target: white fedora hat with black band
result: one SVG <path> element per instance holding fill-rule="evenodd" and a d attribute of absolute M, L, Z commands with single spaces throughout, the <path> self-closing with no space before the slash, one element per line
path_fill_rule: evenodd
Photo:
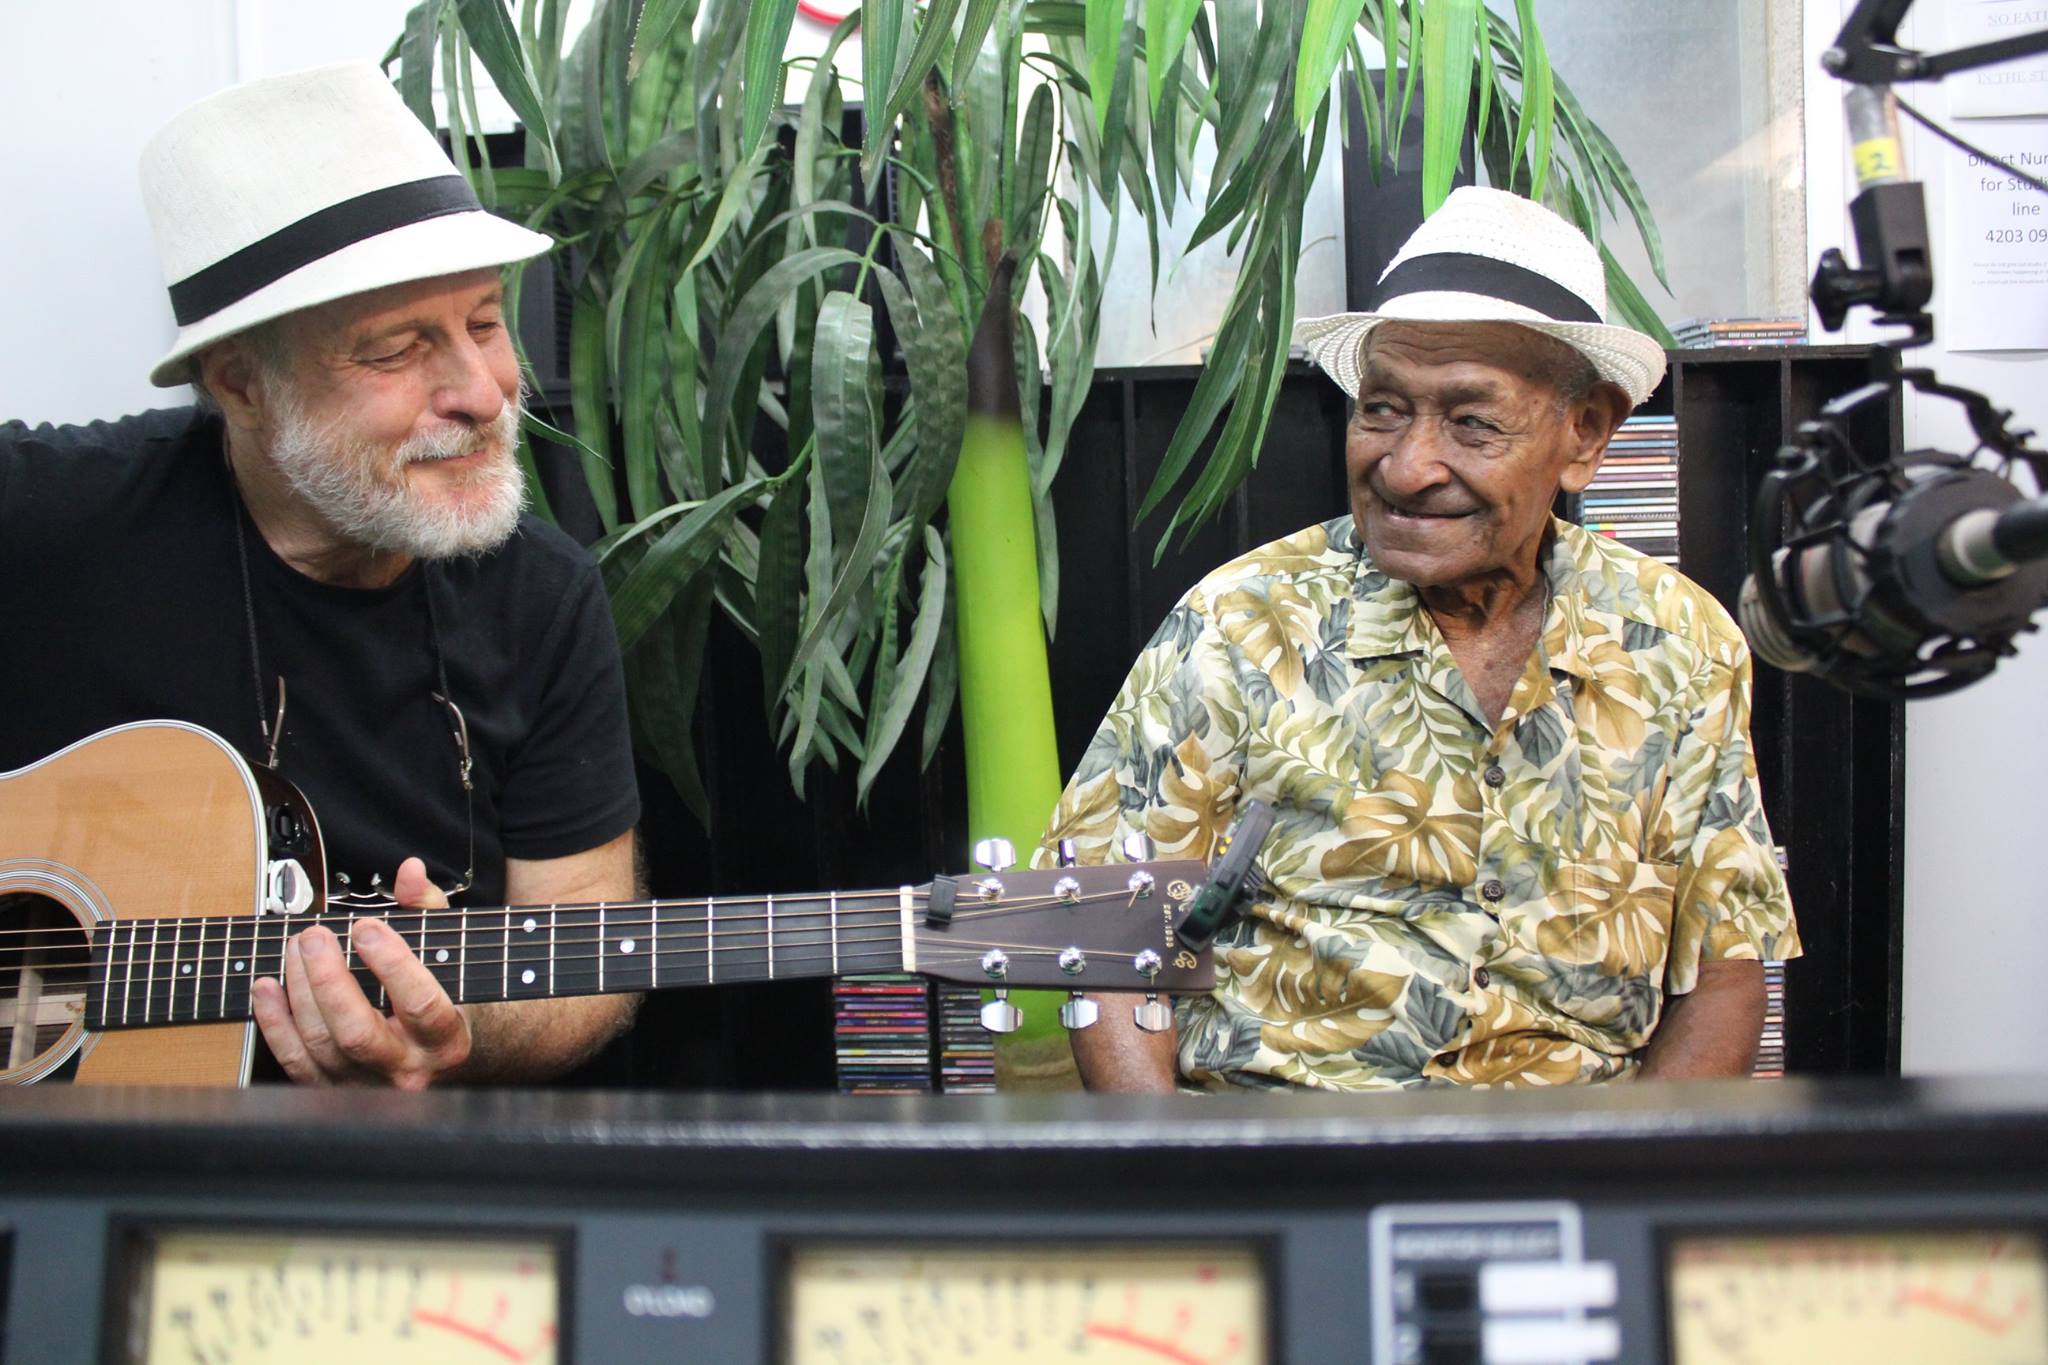
<path fill-rule="evenodd" d="M 374 65 L 350 64 L 312 69 L 233 87 L 194 104 L 175 116 L 146 146 L 140 167 L 143 193 L 179 332 L 171 351 L 152 369 L 151 383 L 167 387 L 189 381 L 193 354 L 236 333 L 301 309 L 386 286 L 518 262 L 544 253 L 552 241 L 487 212 L 439 144 Z"/>
<path fill-rule="evenodd" d="M 1379 279 L 1369 311 L 1300 320 L 1294 338 L 1349 396 L 1356 397 L 1363 339 L 1380 322 L 1509 322 L 1561 339 L 1585 355 L 1602 377 L 1625 390 L 1633 406 L 1643 402 L 1662 379 L 1667 364 L 1663 348 L 1647 334 L 1606 322 L 1605 274 L 1599 253 L 1578 229 L 1538 203 L 1499 190 L 1472 186 L 1458 188 L 1411 236 Z"/>

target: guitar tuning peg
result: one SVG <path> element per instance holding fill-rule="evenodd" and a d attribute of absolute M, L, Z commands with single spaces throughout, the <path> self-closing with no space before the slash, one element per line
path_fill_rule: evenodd
<path fill-rule="evenodd" d="M 1123 836 L 1118 842 L 1119 850 L 1128 862 L 1142 862 L 1151 861 L 1154 856 L 1154 846 L 1152 840 L 1143 833 L 1133 832 Z"/>
<path fill-rule="evenodd" d="M 1077 1031 L 1095 1025 L 1099 1016 L 1099 1008 L 1096 1002 L 1087 998 L 1078 992 L 1071 992 L 1067 1000 L 1059 1007 L 1059 1021 L 1068 1031 Z"/>
<path fill-rule="evenodd" d="M 1062 838 L 1057 845 L 1057 862 L 1060 867 L 1074 867 L 1078 861 L 1078 855 L 1075 841 L 1070 838 Z"/>
<path fill-rule="evenodd" d="M 995 991 L 995 999 L 982 1005 L 979 1016 L 981 1025 L 988 1032 L 1000 1035 L 1015 1032 L 1024 1021 L 1021 1010 L 1007 999 L 1007 990 L 999 989 Z"/>
<path fill-rule="evenodd" d="M 992 872 L 1003 872 L 1016 865 L 1015 847 L 1009 840 L 998 837 L 979 840 L 973 847 L 973 859 L 981 867 Z"/>
<path fill-rule="evenodd" d="M 1134 1022 L 1141 1031 L 1154 1034 L 1166 1032 L 1173 1024 L 1172 1007 L 1160 999 L 1157 991 L 1147 990 L 1145 1002 L 1133 1008 Z M 1164 965 L 1157 951 L 1147 948 L 1133 957 L 1133 969 L 1150 984 L 1155 980 Z"/>

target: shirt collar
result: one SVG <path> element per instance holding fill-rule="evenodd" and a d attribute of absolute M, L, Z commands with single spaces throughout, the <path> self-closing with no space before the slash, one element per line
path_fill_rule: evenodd
<path fill-rule="evenodd" d="M 1355 563 L 1347 654 L 1360 661 L 1411 654 L 1427 655 L 1438 636 L 1412 584 L 1389 577 L 1373 563 L 1361 538 L 1355 536 Z M 1552 531 L 1544 562 L 1549 594 L 1540 644 L 1546 667 L 1586 679 L 1594 676 L 1584 651 L 1586 599 L 1581 585 L 1584 530 L 1553 519 Z"/>

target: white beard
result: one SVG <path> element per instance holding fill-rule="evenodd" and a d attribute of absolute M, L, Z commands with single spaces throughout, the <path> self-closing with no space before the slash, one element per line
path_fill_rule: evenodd
<path fill-rule="evenodd" d="M 321 424 L 310 419 L 294 393 L 280 393 L 269 454 L 295 495 L 344 539 L 369 550 L 431 560 L 480 554 L 502 545 L 513 533 L 527 500 L 523 471 L 512 456 L 518 437 L 521 402 L 508 402 L 489 426 L 470 430 L 452 424 L 404 441 L 395 451 L 351 435 L 343 419 Z M 463 498 L 451 505 L 436 505 L 413 495 L 402 473 L 412 463 L 465 455 L 488 449 L 495 454 L 467 477 Z"/>

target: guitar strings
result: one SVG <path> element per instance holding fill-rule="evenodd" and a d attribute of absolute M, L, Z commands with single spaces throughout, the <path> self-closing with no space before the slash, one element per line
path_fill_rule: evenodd
<path fill-rule="evenodd" d="M 171 1001 L 196 994 L 199 1003 L 219 1002 L 224 988 L 243 988 L 262 976 L 277 977 L 277 961 L 255 962 L 256 970 L 224 974 L 219 972 L 146 972 L 131 976 L 116 974 L 111 991 L 99 980 L 86 983 L 88 990 L 102 995 L 109 1015 L 120 1011 L 124 1001 L 134 1002 L 136 991 L 161 991 L 163 1002 L 151 1009 L 190 1008 Z M 495 984 L 505 970 L 529 968 L 539 972 L 548 967 L 547 959 L 495 959 L 472 961 L 469 969 L 441 984 L 456 991 L 481 976 Z M 855 974 L 901 964 L 901 955 L 893 951 L 878 951 L 876 947 L 861 947 L 839 953 L 840 971 Z M 791 979 L 833 976 L 831 954 L 811 952 L 780 959 L 777 967 L 789 972 Z M 590 954 L 570 958 L 556 957 L 554 974 L 573 976 L 576 981 L 593 983 L 592 994 L 597 976 L 595 965 L 600 955 Z M 764 960 L 732 964 L 733 980 L 769 980 Z M 685 983 L 660 983 L 664 990 L 669 984 L 718 985 L 707 977 Z M 695 971 L 702 965 L 679 966 L 670 962 L 670 971 Z M 621 986 L 624 991 L 648 989 L 643 985 Z M 358 965 L 350 968 L 352 975 L 367 970 Z M 491 999 L 512 998 L 493 992 Z M 492 968 L 487 975 L 477 968 Z M 663 959 L 675 956 L 664 951 Z"/>
<path fill-rule="evenodd" d="M 98 921 L 89 927 L 94 931 L 136 924 L 231 923 L 294 921 L 312 923 L 346 915 L 350 918 L 377 918 L 392 922 L 447 915 L 472 924 L 487 919 L 502 921 L 508 913 L 516 918 L 550 912 L 611 911 L 654 911 L 711 907 L 722 912 L 726 906 L 771 906 L 761 916 L 731 916 L 731 922 L 742 923 L 755 919 L 780 921 L 784 916 L 814 914 L 830 918 L 832 911 L 824 898 L 787 896 L 792 903 L 828 905 L 818 910 L 773 910 L 778 896 L 752 896 L 606 901 L 482 907 L 453 906 L 437 909 L 402 907 L 385 904 L 356 905 L 330 902 L 322 913 L 306 912 L 301 916 L 282 916 L 253 913 L 215 916 L 139 917 Z M 841 892 L 836 900 L 839 910 L 900 909 L 900 893 L 895 891 Z M 28 937 L 52 933 L 72 935 L 84 928 L 75 922 L 70 925 L 44 926 L 28 929 L 0 929 L 0 939 Z M 913 903 L 928 892 L 913 890 Z M 865 905 L 856 902 L 887 902 Z M 653 917 L 637 922 L 655 922 Z"/>
<path fill-rule="evenodd" d="M 101 996 L 98 1011 L 104 1027 L 112 1027 L 117 1008 L 125 1018 L 138 985 L 144 990 L 146 1003 L 141 1007 L 145 1023 L 153 1017 L 176 1023 L 178 1014 L 247 1016 L 240 1012 L 249 1003 L 245 995 L 234 1000 L 235 1010 L 229 1011 L 228 982 L 239 984 L 249 979 L 242 976 L 227 978 L 216 987 L 207 977 L 171 976 L 147 976 L 138 981 L 124 981 L 121 992 Z M 884 969 L 901 961 L 899 954 L 867 952 L 839 955 L 836 971 L 840 974 L 859 974 L 864 970 Z M 596 994 L 596 974 L 583 967 L 564 991 L 554 977 L 562 972 L 557 969 L 539 995 Z M 786 965 L 802 968 L 791 979 L 826 977 L 834 974 L 833 959 L 827 955 L 811 955 Z M 742 964 L 730 980 L 757 982 L 776 979 L 763 973 L 764 964 Z M 1019 989 L 1079 989 L 1082 983 L 1064 978 L 1056 983 L 1015 985 Z M 1133 990 L 1146 989 L 1144 982 L 1097 984 L 1094 989 Z M 178 1002 L 182 982 L 195 982 L 189 1005 Z M 992 945 L 1011 947 L 1028 955 L 1048 955 L 1024 945 Z M 512 992 L 493 993 L 491 1001 L 518 998 Z M 152 999 L 158 986 L 163 986 L 164 999 L 160 1005 Z M 1160 986 L 1159 994 L 1177 993 L 1169 986 Z M 971 953 L 962 953 L 959 960 L 971 960 Z M 709 979 L 689 985 L 714 984 Z M 1004 982 L 994 981 L 984 985 L 1003 986 Z"/>
<path fill-rule="evenodd" d="M 427 933 L 464 935 L 475 922 L 484 934 L 506 932 L 508 916 L 525 910 L 524 920 L 537 921 L 542 913 L 650 910 L 654 914 L 594 923 L 587 919 L 565 927 L 550 922 L 551 951 L 517 955 L 506 946 L 471 956 L 466 949 L 451 980 L 459 993 L 472 974 L 507 973 L 515 962 L 525 971 L 548 965 L 552 976 L 573 975 L 594 984 L 600 975 L 584 964 L 620 960 L 622 973 L 634 970 L 626 953 L 580 953 L 575 949 L 638 936 L 640 929 L 651 929 L 651 984 L 658 980 L 660 959 L 681 954 L 707 953 L 707 974 L 716 970 L 718 940 L 730 939 L 728 971 L 732 980 L 773 980 L 773 965 L 795 976 L 851 975 L 866 966 L 901 966 L 901 934 L 893 922 L 902 901 L 901 891 L 846 892 L 817 909 L 819 898 L 794 895 L 778 910 L 773 896 L 613 902 L 517 907 L 457 907 L 374 914 L 371 907 L 341 906 L 311 920 L 381 918 L 404 938 L 407 926 L 416 922 L 421 943 L 406 942 L 429 970 L 447 967 L 446 948 L 425 943 Z M 118 991 L 127 999 L 139 985 L 148 997 L 161 983 L 167 998 L 164 1008 L 174 1014 L 181 984 L 191 984 L 194 1010 L 202 1010 L 205 991 L 216 990 L 223 1010 L 229 981 L 253 980 L 270 961 L 281 964 L 282 937 L 271 948 L 261 930 L 280 919 L 257 919 L 258 935 L 239 955 L 232 941 L 222 944 L 218 958 L 206 952 L 205 931 L 213 926 L 238 927 L 249 922 L 248 916 L 115 921 L 102 924 L 117 948 L 119 927 L 130 926 L 129 965 Z M 81 954 L 80 925 L 0 931 L 0 938 L 55 937 L 72 948 L 67 960 L 13 967 L 17 977 L 31 970 L 85 972 L 87 989 L 114 993 L 88 954 Z M 1059 950 L 1005 940 L 952 938 L 922 943 L 922 956 L 931 962 L 971 960 L 978 951 L 999 947 L 1031 960 L 1054 957 Z M 994 919 L 1060 904 L 1075 907 L 1119 900 L 1126 892 L 1116 891 L 1067 900 L 1056 896 L 1023 897 L 956 911 L 954 921 Z M 834 933 L 841 913 L 857 921 L 850 928 L 886 928 L 888 932 L 871 935 L 840 934 L 825 941 L 803 941 L 804 934 Z M 665 930 L 663 910 L 704 908 L 706 918 L 697 926 L 684 923 Z M 186 925 L 201 925 L 198 956 L 181 960 L 175 954 Z M 140 979 L 134 975 L 133 960 L 143 955 L 139 940 L 144 925 L 151 926 L 155 947 Z M 172 927 L 172 960 L 159 971 L 154 963 L 164 948 L 162 929 Z M 228 962 L 258 958 L 258 972 L 226 973 Z M 765 906 L 763 914 L 717 916 L 719 908 Z M 364 973 L 351 944 L 344 946 L 352 973 Z M 778 924 L 789 938 L 779 952 L 772 941 Z M 454 926 L 429 924 L 432 916 L 453 917 Z M 916 888 L 911 899 L 929 901 L 928 889 Z M 102 1018 L 111 1016 L 113 1001 L 102 1003 Z M 893 951 L 877 953 L 866 944 L 887 945 Z M 758 930 L 735 927 L 759 923 Z"/>
<path fill-rule="evenodd" d="M 324 913 L 307 915 L 303 923 L 324 922 L 332 917 L 377 918 L 396 925 L 435 916 L 454 916 L 469 924 L 558 913 L 705 909 L 719 924 L 776 923 L 807 917 L 830 918 L 836 911 L 820 897 L 790 895 L 636 900 L 481 907 L 411 908 L 330 904 Z M 1069 900 L 1049 895 L 1011 897 L 998 902 L 971 902 L 954 912 L 954 921 L 987 919 L 1064 904 L 1075 908 L 1129 898 L 1129 889 L 1092 893 Z M 131 925 L 217 924 L 278 921 L 282 917 L 254 915 L 147 917 L 101 921 L 90 926 L 90 932 Z M 901 896 L 894 891 L 840 893 L 836 912 L 901 909 Z M 42 926 L 28 929 L 0 929 L 0 939 L 22 939 L 51 935 L 66 939 L 88 929 L 75 923 L 68 925 Z M 765 906 L 761 914 L 726 915 L 727 907 Z M 622 926 L 660 923 L 658 914 L 644 918 L 615 921 Z M 929 892 L 919 888 L 912 893 L 912 908 L 929 901 Z M 793 903 L 789 908 L 776 908 L 778 898 Z M 486 930 L 503 928 L 501 923 L 486 925 Z M 827 907 L 796 909 L 795 905 Z"/>
<path fill-rule="evenodd" d="M 266 953 L 225 954 L 217 958 L 204 955 L 163 964 L 152 956 L 139 976 L 132 971 L 115 974 L 123 988 L 162 982 L 217 982 L 276 973 L 264 969 L 281 958 L 274 949 Z M 495 952 L 463 958 L 458 981 L 496 969 L 564 967 L 582 971 L 581 964 L 620 960 L 630 969 L 642 954 L 560 952 L 525 955 Z M 1028 960 L 1058 957 L 1060 950 L 1035 944 L 996 939 L 949 939 L 935 951 L 920 951 L 918 960 L 972 960 L 979 952 L 999 948 Z M 773 954 L 777 967 L 809 962 L 829 964 L 834 960 L 828 943 L 801 943 Z M 653 959 L 705 952 L 701 936 L 681 935 L 656 940 L 647 956 Z M 839 960 L 876 955 L 870 945 L 901 946 L 897 935 L 887 934 L 840 940 Z M 729 969 L 736 972 L 769 966 L 766 941 L 733 946 L 732 952 L 750 954 L 746 959 L 735 958 Z M 216 970 L 226 963 L 255 959 L 258 970 L 227 973 Z M 567 940 L 571 949 L 596 946 L 601 940 L 586 937 Z M 711 971 L 718 965 L 718 953 L 709 953 Z M 97 989 L 105 986 L 104 976 L 88 983 Z M 369 970 L 359 963 L 349 966 L 351 973 Z M 891 953 L 890 959 L 901 963 L 901 954 Z M 432 971 L 438 964 L 421 961 Z M 1121 954 L 1105 953 L 1112 960 Z"/>

